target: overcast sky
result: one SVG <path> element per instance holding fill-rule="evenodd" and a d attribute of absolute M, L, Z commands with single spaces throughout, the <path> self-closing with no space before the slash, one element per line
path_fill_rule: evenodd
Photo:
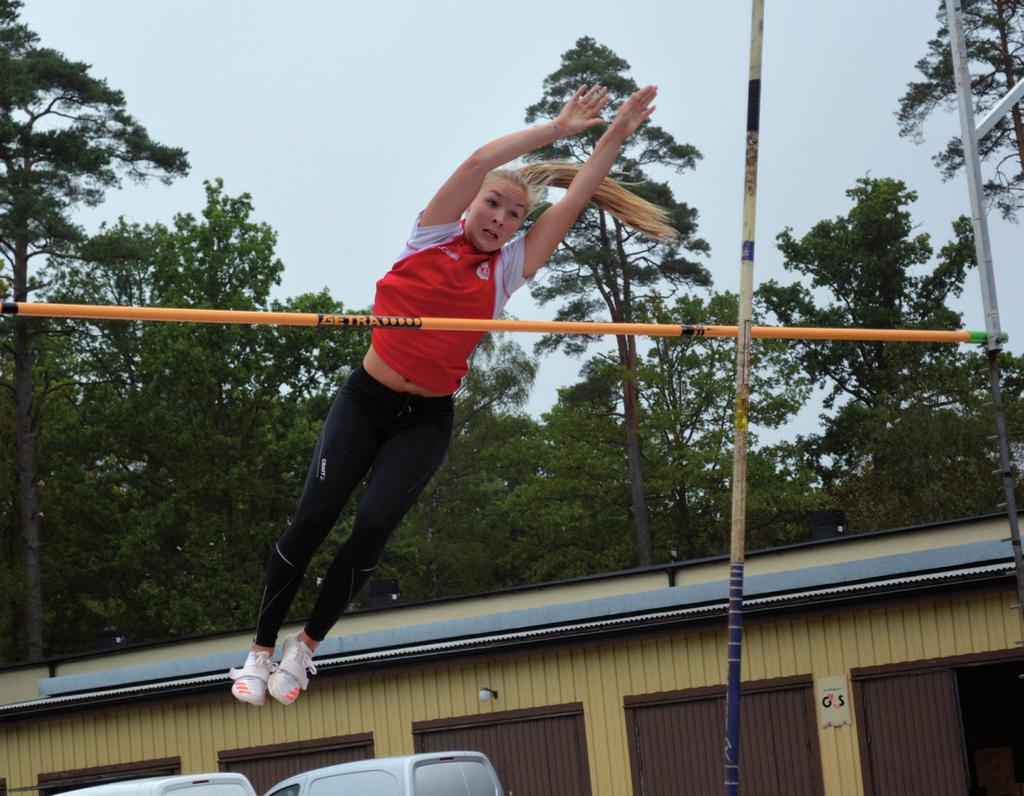
<path fill-rule="evenodd" d="M 285 270 L 279 298 L 326 287 L 352 309 L 372 304 L 374 283 L 392 263 L 416 214 L 454 167 L 479 144 L 524 125 L 524 108 L 541 98 L 543 80 L 580 36 L 590 35 L 630 63 L 635 80 L 660 86 L 654 122 L 704 154 L 695 171 L 669 177 L 675 193 L 700 211 L 699 232 L 713 247 L 707 262 L 718 290 L 738 290 L 750 4 L 640 0 L 558 3 L 529 0 L 499 5 L 461 0 L 352 2 L 256 0 L 28 0 L 22 17 L 46 45 L 84 62 L 126 96 L 129 110 L 159 142 L 188 150 L 192 174 L 170 186 L 127 187 L 78 217 L 89 230 L 122 214 L 132 222 L 170 221 L 175 213 L 202 209 L 202 180 L 223 177 L 228 194 L 252 193 L 257 217 L 275 227 Z M 956 113 L 938 114 L 927 125 L 924 146 L 899 137 L 893 112 L 937 28 L 937 0 L 767 1 L 765 24 L 755 280 L 794 280 L 783 271 L 774 238 L 786 225 L 802 236 L 814 222 L 848 212 L 847 190 L 862 176 L 900 178 L 920 195 L 912 214 L 937 251 L 950 237 L 950 222 L 969 208 L 965 178 L 943 183 L 930 159 L 959 128 Z M 1021 229 L 992 214 L 989 218 L 1003 327 L 1015 352 L 1024 338 L 1024 283 L 1019 272 Z M 575 381 L 578 361 L 547 358 L 528 408 L 535 416 L 553 405 L 556 387 Z M 984 328 L 978 275 L 972 271 L 962 302 L 966 328 Z M 554 307 L 536 307 L 525 290 L 509 303 L 509 312 L 523 319 L 551 318 Z"/>

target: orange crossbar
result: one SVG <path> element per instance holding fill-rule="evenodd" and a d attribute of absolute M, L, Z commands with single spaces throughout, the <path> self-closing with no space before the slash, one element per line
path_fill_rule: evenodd
<path fill-rule="evenodd" d="M 6 315 L 101 320 L 128 320 L 257 325 L 319 326 L 357 328 L 398 328 L 459 331 L 500 331 L 565 334 L 717 337 L 737 337 L 737 326 L 711 325 L 536 321 L 385 316 L 173 308 L 10 302 L 2 302 L 2 312 Z M 751 335 L 756 338 L 803 340 L 894 341 L 929 343 L 986 343 L 986 332 L 929 330 L 754 326 Z"/>

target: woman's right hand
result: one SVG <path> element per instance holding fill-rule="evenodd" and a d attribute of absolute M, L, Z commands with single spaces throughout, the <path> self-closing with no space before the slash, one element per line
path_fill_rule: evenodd
<path fill-rule="evenodd" d="M 610 132 L 621 133 L 623 141 L 631 135 L 655 110 L 655 106 L 650 104 L 655 98 L 657 94 L 657 86 L 648 85 L 632 94 L 620 107 L 609 129 Z"/>
<path fill-rule="evenodd" d="M 573 96 L 565 105 L 554 122 L 560 137 L 568 137 L 579 133 L 587 129 L 607 123 L 599 116 L 600 112 L 608 103 L 607 89 L 596 84 L 588 88 L 585 83 L 577 89 Z"/>

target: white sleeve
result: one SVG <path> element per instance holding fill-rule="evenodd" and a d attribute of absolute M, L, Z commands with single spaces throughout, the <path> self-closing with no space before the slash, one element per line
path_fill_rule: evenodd
<path fill-rule="evenodd" d="M 506 301 L 517 290 L 533 280 L 533 275 L 528 279 L 523 276 L 525 261 L 525 235 L 519 235 L 505 245 L 502 249 L 502 260 L 501 279 Z"/>
<path fill-rule="evenodd" d="M 409 237 L 402 252 L 397 259 L 401 260 L 413 253 L 422 249 L 445 242 L 460 234 L 462 230 L 461 221 L 457 220 L 453 222 L 426 226 L 421 226 L 419 222 L 422 214 L 418 214 Z"/>

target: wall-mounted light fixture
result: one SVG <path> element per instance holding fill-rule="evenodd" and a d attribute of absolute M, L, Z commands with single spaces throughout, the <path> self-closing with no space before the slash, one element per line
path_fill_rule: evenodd
<path fill-rule="evenodd" d="M 498 692 L 488 687 L 481 687 L 479 691 L 479 700 L 485 702 L 492 700 L 498 700 Z"/>

